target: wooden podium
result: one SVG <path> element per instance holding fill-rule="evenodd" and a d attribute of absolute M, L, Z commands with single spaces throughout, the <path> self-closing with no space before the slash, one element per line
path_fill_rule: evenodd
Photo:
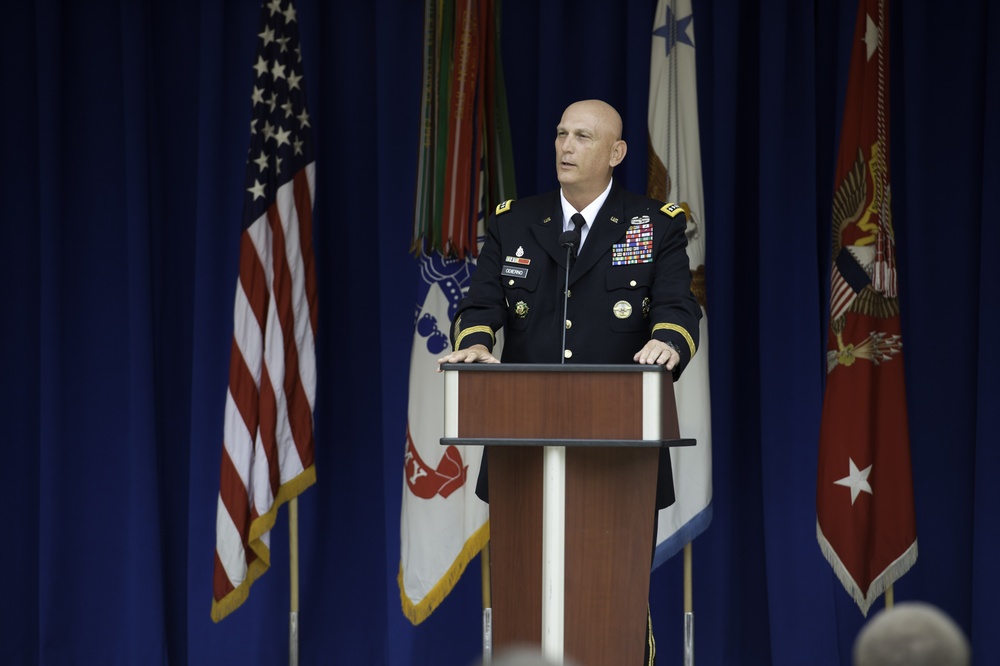
<path fill-rule="evenodd" d="M 540 644 L 545 655 L 560 661 L 565 655 L 583 666 L 617 666 L 640 663 L 643 655 L 654 522 L 658 458 L 662 447 L 695 444 L 679 438 L 672 377 L 662 366 L 503 364 L 445 364 L 445 444 L 488 446 L 493 648 L 519 644 Z"/>

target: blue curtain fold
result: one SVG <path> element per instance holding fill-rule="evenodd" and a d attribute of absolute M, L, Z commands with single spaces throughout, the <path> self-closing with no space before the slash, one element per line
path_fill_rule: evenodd
<path fill-rule="evenodd" d="M 986 34 L 983 80 L 988 81 L 982 98 L 983 147 L 981 176 L 978 183 L 980 224 L 968 223 L 977 232 L 965 242 L 978 245 L 978 273 L 970 277 L 969 287 L 976 287 L 978 323 L 974 332 L 977 363 L 974 394 L 967 394 L 975 403 L 974 437 L 964 442 L 965 447 L 974 442 L 973 490 L 968 498 L 973 508 L 973 515 L 968 517 L 974 541 L 967 545 L 966 557 L 973 585 L 970 593 L 962 596 L 956 605 L 966 626 L 988 622 L 992 599 L 991 590 L 1000 589 L 1000 575 L 993 556 L 1000 544 L 996 531 L 990 525 L 990 515 L 1000 503 L 1000 491 L 990 478 L 991 473 L 1000 468 L 1000 447 L 996 446 L 1000 417 L 996 405 L 1000 404 L 1000 379 L 996 370 L 1000 365 L 1000 350 L 994 341 L 1000 324 L 1000 266 L 991 253 L 1000 245 L 1000 225 L 996 224 L 1000 203 L 1000 130 L 995 120 L 1000 112 L 1000 47 L 993 38 L 1000 29 L 1000 10 L 990 5 L 983 18 Z M 1000 635 L 987 631 L 974 634 L 977 654 L 991 655 L 1000 650 Z M 974 197 L 977 183 L 970 183 L 970 197 Z"/>
<path fill-rule="evenodd" d="M 6 475 L 0 491 L 8 537 L 0 580 L 0 664 L 276 664 L 288 660 L 288 522 L 284 509 L 271 536 L 272 567 L 253 587 L 246 603 L 218 625 L 209 619 L 223 412 L 227 384 L 258 3 L 247 0 L 40 1 L 6 8 L 7 36 L 0 43 L 3 223 L 1 277 L 7 293 L 0 331 L 0 416 Z M 706 214 L 708 307 L 712 341 L 714 519 L 694 545 L 696 648 L 700 664 L 846 666 L 862 617 L 825 562 L 815 539 L 815 477 L 823 382 L 832 180 L 856 2 L 694 0 Z M 309 107 L 317 148 L 315 247 L 320 292 L 316 421 L 318 483 L 300 497 L 302 663 L 466 666 L 480 651 L 480 572 L 477 560 L 430 619 L 415 628 L 402 616 L 397 583 L 407 388 L 418 266 L 410 251 L 417 150 L 423 3 L 387 0 L 358 4 L 297 1 Z M 917 0 L 892 5 L 892 179 L 919 546 L 918 563 L 896 584 L 896 600 L 921 599 L 940 605 L 970 634 L 977 663 L 1000 651 L 997 569 L 1000 445 L 1000 261 L 1000 11 L 985 0 L 964 0 L 948 5 Z M 555 188 L 553 130 L 565 105 L 579 98 L 605 98 L 624 115 L 628 156 L 616 174 L 629 189 L 644 191 L 649 63 L 654 0 L 504 0 L 503 53 L 519 193 L 526 195 Z M 658 650 L 666 662 L 679 660 L 682 640 L 681 563 L 677 557 L 653 572 L 650 602 Z M 960 36 L 941 30 L 957 20 Z"/>

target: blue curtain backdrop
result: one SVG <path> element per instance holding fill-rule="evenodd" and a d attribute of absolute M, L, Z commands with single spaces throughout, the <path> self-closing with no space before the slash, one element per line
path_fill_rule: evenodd
<path fill-rule="evenodd" d="M 0 328 L 0 412 L 6 545 L 0 551 L 0 664 L 278 664 L 287 661 L 287 520 L 283 509 L 272 539 L 274 564 L 241 608 L 216 626 L 209 619 L 214 531 L 258 5 L 254 0 L 55 1 L 4 4 L 5 36 L 0 42 L 3 232 L 0 280 L 7 298 Z M 822 558 L 815 537 L 815 476 L 822 387 L 832 176 L 856 2 L 695 0 L 699 95 L 706 197 L 715 484 L 714 523 L 694 545 L 698 664 L 844 666 L 863 619 Z M 465 666 L 479 651 L 479 569 L 476 561 L 444 604 L 418 628 L 403 619 L 396 582 L 407 385 L 417 269 L 409 251 L 418 131 L 423 2 L 297 0 L 309 101 L 317 143 L 316 248 L 320 291 L 319 384 L 316 413 L 318 483 L 300 499 L 302 663 Z M 944 607 L 971 635 L 977 663 L 1000 654 L 997 514 L 1000 510 L 1000 336 L 1000 10 L 986 0 L 908 1 L 892 10 L 892 170 L 920 556 L 896 587 L 897 600 L 923 599 Z M 562 107 L 579 98 L 600 97 L 620 108 L 630 152 L 618 175 L 631 190 L 644 190 L 649 51 L 655 0 L 504 0 L 503 46 L 519 192 L 526 194 L 554 188 L 552 137 Z M 671 560 L 653 574 L 651 608 L 661 656 L 679 662 L 682 623 L 680 562 Z"/>

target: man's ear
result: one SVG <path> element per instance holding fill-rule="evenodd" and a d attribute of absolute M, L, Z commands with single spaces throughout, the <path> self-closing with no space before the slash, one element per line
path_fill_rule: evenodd
<path fill-rule="evenodd" d="M 623 161 L 627 151 L 627 146 L 625 140 L 618 140 L 613 144 L 611 154 L 610 166 L 615 167 Z"/>

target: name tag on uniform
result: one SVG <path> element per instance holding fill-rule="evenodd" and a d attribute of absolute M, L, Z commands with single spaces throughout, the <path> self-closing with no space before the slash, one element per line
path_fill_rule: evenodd
<path fill-rule="evenodd" d="M 529 269 L 516 266 L 512 266 L 504 265 L 502 268 L 502 275 L 510 277 L 521 278 L 526 278 Z"/>

